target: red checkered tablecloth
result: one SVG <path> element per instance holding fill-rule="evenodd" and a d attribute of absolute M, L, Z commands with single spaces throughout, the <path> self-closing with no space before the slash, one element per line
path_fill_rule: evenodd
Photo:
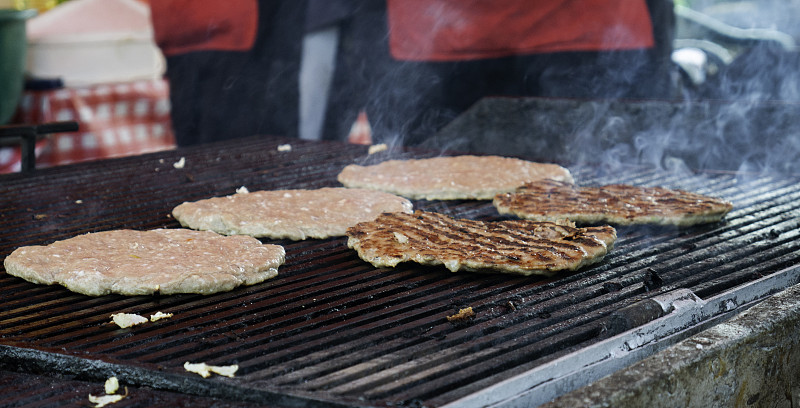
<path fill-rule="evenodd" d="M 40 168 L 76 162 L 139 154 L 170 149 L 176 147 L 170 119 L 169 89 L 166 80 L 158 79 L 41 91 L 25 91 L 12 124 L 39 124 L 58 121 L 76 121 L 79 125 L 79 132 L 51 134 L 36 143 L 36 167 Z M 20 147 L 1 147 L 0 152 L 0 173 L 20 171 Z"/>

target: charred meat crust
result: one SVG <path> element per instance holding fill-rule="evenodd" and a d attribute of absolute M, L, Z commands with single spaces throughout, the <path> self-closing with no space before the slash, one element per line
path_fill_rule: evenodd
<path fill-rule="evenodd" d="M 610 226 L 579 228 L 564 223 L 517 220 L 489 222 L 453 218 L 434 212 L 417 211 L 412 214 L 396 213 L 384 213 L 374 221 L 360 223 L 348 229 L 348 245 L 357 251 L 361 258 L 377 267 L 394 266 L 401 262 L 412 261 L 429 265 L 444 265 L 452 271 L 464 270 L 473 271 L 494 271 L 532 275 L 551 275 L 562 270 L 575 270 L 583 266 L 600 261 L 612 247 L 616 237 L 616 231 Z"/>
<path fill-rule="evenodd" d="M 540 221 L 549 221 L 566 218 L 577 223 L 610 223 L 618 225 L 649 224 L 686 226 L 695 224 L 720 221 L 733 207 L 730 202 L 717 198 L 680 190 L 674 190 L 658 187 L 642 187 L 618 184 L 595 187 L 581 187 L 553 180 L 542 180 L 534 182 L 527 183 L 511 193 L 503 193 L 495 196 L 493 203 L 500 213 L 513 215 L 525 219 Z"/>

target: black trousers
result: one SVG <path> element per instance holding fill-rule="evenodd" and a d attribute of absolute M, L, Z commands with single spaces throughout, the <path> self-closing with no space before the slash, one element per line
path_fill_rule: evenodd
<path fill-rule="evenodd" d="M 180 147 L 259 134 L 266 135 L 297 136 L 298 132 L 298 105 L 299 101 L 298 84 L 306 2 L 299 0 L 260 0 L 259 5 L 259 26 L 255 44 L 249 52 L 210 51 L 194 52 L 167 58 L 167 75 L 170 85 L 171 115 L 177 143 Z"/>
<path fill-rule="evenodd" d="M 323 139 L 340 140 L 347 136 L 350 126 L 360 110 L 366 110 L 373 129 L 373 139 L 377 142 L 391 142 L 412 146 L 421 143 L 480 99 L 489 96 L 530 96 L 592 98 L 664 98 L 670 94 L 671 72 L 670 52 L 674 29 L 673 3 L 668 0 L 647 0 L 654 26 L 655 47 L 647 50 L 600 52 L 577 52 L 530 55 L 460 62 L 411 62 L 394 60 L 389 53 L 385 1 L 373 1 L 366 6 L 361 3 L 355 12 L 340 24 L 340 43 L 323 132 Z"/>

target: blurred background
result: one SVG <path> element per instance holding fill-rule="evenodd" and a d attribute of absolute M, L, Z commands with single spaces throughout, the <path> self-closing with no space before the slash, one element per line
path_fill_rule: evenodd
<path fill-rule="evenodd" d="M 165 59 L 154 42 L 148 2 L 141 0 L 0 0 L 0 125 L 33 124 L 60 121 L 78 121 L 81 131 L 41 136 L 36 145 L 37 167 L 44 167 L 89 160 L 123 156 L 175 148 L 170 119 L 169 81 L 165 78 Z M 671 98 L 676 101 L 719 100 L 752 101 L 777 101 L 794 104 L 800 101 L 799 47 L 800 37 L 800 0 L 674 0 L 674 36 L 671 62 L 674 66 Z M 6 139 L 0 142 L 0 173 L 20 171 L 20 148 Z M 360 126 L 353 126 L 354 131 L 369 131 L 368 118 L 361 117 Z M 311 129 L 316 117 L 301 117 L 301 125 Z M 348 138 L 365 144 L 371 141 L 368 135 Z M 313 73 L 333 70 L 324 62 Z M 301 84 L 324 86 L 301 78 Z M 316 89 L 300 90 L 313 96 Z"/>
<path fill-rule="evenodd" d="M 164 59 L 154 42 L 148 2 L 135 0 L 0 0 L 0 100 L 0 125 L 38 124 L 71 121 L 79 123 L 79 131 L 40 135 L 35 145 L 36 167 L 45 167 L 77 162 L 132 155 L 174 148 L 175 144 L 171 129 L 168 85 L 164 77 L 165 66 Z M 11 136 L 0 140 L 0 172 L 15 172 L 21 169 L 21 148 Z"/>

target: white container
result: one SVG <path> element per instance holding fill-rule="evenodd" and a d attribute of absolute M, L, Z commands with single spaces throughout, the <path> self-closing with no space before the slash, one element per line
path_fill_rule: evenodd
<path fill-rule="evenodd" d="M 162 55 L 149 38 L 145 38 L 121 34 L 99 34 L 88 36 L 66 36 L 58 38 L 46 38 L 28 44 L 27 74 L 35 78 L 60 78 L 66 86 L 77 86 L 104 83 L 124 82 L 133 80 L 158 78 L 163 74 L 165 65 Z"/>
<path fill-rule="evenodd" d="M 79 86 L 103 83 L 125 82 L 134 80 L 159 78 L 163 75 L 165 68 L 164 58 L 154 42 L 148 7 L 136 0 L 71 0 L 28 21 L 28 50 L 27 73 L 30 77 L 48 79 L 60 78 L 66 86 Z"/>

